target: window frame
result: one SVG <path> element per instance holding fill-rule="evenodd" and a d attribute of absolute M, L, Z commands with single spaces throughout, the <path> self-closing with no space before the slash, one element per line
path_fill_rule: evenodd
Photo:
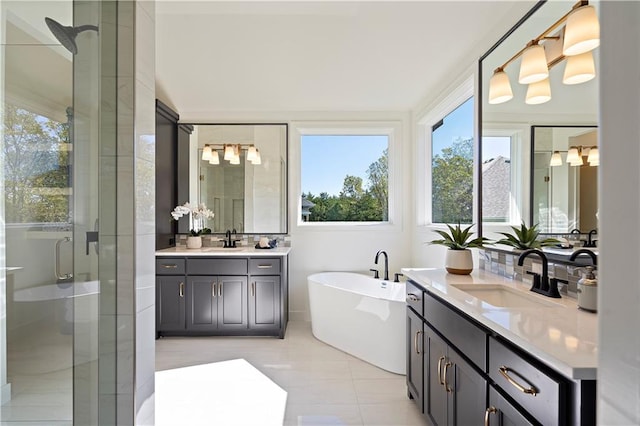
<path fill-rule="evenodd" d="M 291 187 L 291 194 L 290 205 L 295 207 L 295 214 L 292 220 L 292 228 L 303 230 L 325 231 L 340 230 L 360 231 L 383 230 L 394 230 L 401 227 L 402 209 L 399 203 L 401 199 L 401 192 L 400 183 L 401 157 L 399 148 L 402 138 L 402 124 L 398 121 L 347 121 L 343 122 L 329 121 L 322 122 L 304 122 L 292 123 L 291 160 L 291 174 L 293 178 L 290 183 Z M 302 138 L 309 135 L 383 135 L 388 137 L 388 220 L 372 222 L 310 222 L 302 221 L 302 207 L 301 203 L 302 193 L 301 183 L 302 179 Z"/>
<path fill-rule="evenodd" d="M 417 120 L 416 136 L 417 140 L 416 165 L 416 224 L 419 229 L 447 229 L 446 224 L 433 222 L 432 201 L 432 163 L 433 157 L 432 148 L 433 144 L 432 137 L 432 127 L 468 100 L 474 97 L 473 132 L 473 180 L 472 203 L 474 223 L 474 228 L 477 228 L 478 208 L 478 169 L 479 165 L 478 156 L 477 113 L 478 105 L 474 82 L 476 76 L 470 75 L 451 90 L 448 94 L 429 109 L 427 113 Z"/>
<path fill-rule="evenodd" d="M 530 175 L 529 171 L 530 165 L 530 134 L 529 125 L 525 123 L 492 123 L 484 122 L 483 127 L 484 134 L 481 137 L 511 137 L 511 145 L 510 149 L 511 157 L 511 190 L 512 196 L 510 206 L 510 215 L 509 220 L 502 222 L 482 222 L 482 229 L 491 232 L 496 232 L 505 228 L 505 226 L 519 226 L 524 218 L 528 217 L 529 205 L 529 201 L 526 196 L 529 185 Z"/>

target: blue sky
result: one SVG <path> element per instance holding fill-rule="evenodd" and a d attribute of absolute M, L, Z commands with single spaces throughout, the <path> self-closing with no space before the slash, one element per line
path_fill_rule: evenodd
<path fill-rule="evenodd" d="M 338 195 L 342 188 L 345 175 L 361 176 L 365 185 L 367 172 L 369 165 L 378 160 L 388 145 L 388 136 L 375 135 L 303 135 L 302 140 L 302 190 L 305 194 L 309 192 L 316 196 L 325 191 L 330 195 Z M 433 140 L 433 152 L 438 153 L 458 138 L 466 139 L 474 137 L 474 99 L 472 97 L 444 118 L 444 125 L 438 128 Z M 508 143 L 498 143 L 500 138 L 485 138 L 483 149 L 483 159 L 495 158 L 500 155 L 510 158 Z"/>
<path fill-rule="evenodd" d="M 301 168 L 302 172 L 302 190 L 305 194 L 309 192 L 316 196 L 325 191 L 330 195 L 338 195 L 342 189 L 345 176 L 350 175 L 362 177 L 365 186 L 367 182 L 367 172 L 369 165 L 378 160 L 388 145 L 388 137 L 381 135 L 303 135 L 302 140 Z"/>

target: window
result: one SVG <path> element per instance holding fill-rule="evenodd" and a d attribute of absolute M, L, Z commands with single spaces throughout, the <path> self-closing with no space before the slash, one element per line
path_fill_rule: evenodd
<path fill-rule="evenodd" d="M 431 178 L 431 210 L 433 223 L 473 223 L 473 194 L 474 180 L 473 176 L 474 130 L 474 103 L 473 98 L 469 98 L 438 122 L 432 126 L 431 131 Z"/>
<path fill-rule="evenodd" d="M 301 159 L 301 182 L 302 204 L 301 221 L 308 222 L 389 222 L 389 156 L 390 134 L 386 132 L 371 134 L 357 134 L 344 131 L 339 133 L 329 132 L 324 133 L 302 134 L 300 139 Z"/>
<path fill-rule="evenodd" d="M 71 192 L 70 187 L 70 165 L 71 145 L 69 141 L 69 126 L 65 123 L 61 123 L 9 104 L 5 104 L 4 113 L 4 140 L 2 146 L 4 173 L 5 223 L 65 223 L 69 222 Z"/>
<path fill-rule="evenodd" d="M 491 136 L 482 138 L 482 219 L 483 223 L 491 222 L 498 223 L 507 223 L 511 222 L 511 216 L 512 202 L 514 198 L 512 192 L 512 169 L 511 156 L 512 136 Z"/>

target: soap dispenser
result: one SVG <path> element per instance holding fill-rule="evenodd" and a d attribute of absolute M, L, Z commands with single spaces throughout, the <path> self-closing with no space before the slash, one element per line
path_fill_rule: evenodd
<path fill-rule="evenodd" d="M 578 307 L 589 312 L 597 312 L 597 279 L 594 273 L 594 266 L 586 266 L 585 268 L 586 272 L 578 282 L 577 284 L 578 300 Z"/>

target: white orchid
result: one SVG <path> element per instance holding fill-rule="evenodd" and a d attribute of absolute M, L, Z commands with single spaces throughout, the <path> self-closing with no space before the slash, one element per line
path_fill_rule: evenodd
<path fill-rule="evenodd" d="M 210 229 L 204 227 L 205 220 L 210 219 L 214 217 L 214 213 L 206 207 L 205 203 L 201 203 L 198 205 L 193 205 L 187 202 L 182 205 L 176 206 L 171 213 L 171 215 L 175 221 L 186 215 L 190 215 L 192 223 L 191 235 L 197 236 L 203 233 L 211 233 Z"/>

